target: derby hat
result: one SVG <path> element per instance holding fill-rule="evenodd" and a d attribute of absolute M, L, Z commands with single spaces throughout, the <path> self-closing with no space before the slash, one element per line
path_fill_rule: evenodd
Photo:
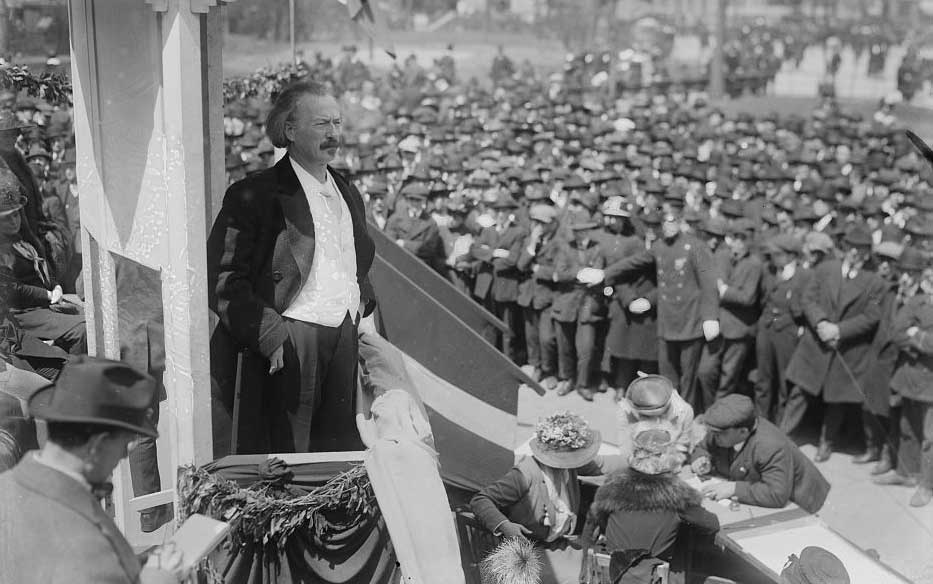
<path fill-rule="evenodd" d="M 557 214 L 557 210 L 551 205 L 540 203 L 538 203 L 531 206 L 529 210 L 529 218 L 534 221 L 547 224 L 551 223 L 556 220 Z"/>
<path fill-rule="evenodd" d="M 723 216 L 716 216 L 714 217 L 709 217 L 704 223 L 701 229 L 708 234 L 723 237 L 727 234 L 728 222 Z"/>
<path fill-rule="evenodd" d="M 66 363 L 53 383 L 37 390 L 28 400 L 28 411 L 38 419 L 55 422 L 96 424 L 120 428 L 155 438 L 158 433 L 150 418 L 156 394 L 156 379 L 122 362 L 80 355 L 76 360 Z"/>
<path fill-rule="evenodd" d="M 566 469 L 578 468 L 587 464 L 597 455 L 601 444 L 601 436 L 599 431 L 591 429 L 584 419 L 569 412 L 557 412 L 538 422 L 535 433 L 530 442 L 530 448 L 535 459 L 551 468 Z"/>
<path fill-rule="evenodd" d="M 659 375 L 647 375 L 638 378 L 631 382 L 626 391 L 626 397 L 638 413 L 644 416 L 655 417 L 662 415 L 669 409 L 674 391 L 673 385 L 666 377 Z"/>
<path fill-rule="evenodd" d="M 916 248 L 909 246 L 905 246 L 897 260 L 897 265 L 901 270 L 911 272 L 919 272 L 925 269 L 930 265 L 924 256 L 923 252 Z"/>
<path fill-rule="evenodd" d="M 831 552 L 823 548 L 809 545 L 802 550 L 799 557 L 795 555 L 790 556 L 787 564 L 781 573 L 781 577 L 789 584 L 850 584 L 850 577 L 842 561 Z"/>
<path fill-rule="evenodd" d="M 871 247 L 873 244 L 873 240 L 871 232 L 864 225 L 856 224 L 846 231 L 844 238 L 844 242 L 850 246 L 863 247 Z"/>

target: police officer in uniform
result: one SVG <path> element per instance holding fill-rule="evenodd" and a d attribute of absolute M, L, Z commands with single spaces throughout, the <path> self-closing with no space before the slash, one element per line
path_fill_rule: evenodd
<path fill-rule="evenodd" d="M 716 279 L 708 246 L 691 235 L 684 233 L 680 214 L 675 207 L 665 213 L 661 227 L 661 238 L 646 252 L 621 260 L 606 268 L 600 276 L 611 284 L 651 264 L 656 267 L 659 292 L 658 305 L 659 373 L 675 382 L 680 394 L 696 411 L 701 405 L 696 379 L 699 361 L 704 342 L 711 342 L 719 336 L 718 293 Z"/>

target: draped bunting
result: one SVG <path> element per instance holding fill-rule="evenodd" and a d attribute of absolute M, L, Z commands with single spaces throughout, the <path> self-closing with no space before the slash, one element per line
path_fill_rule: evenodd
<path fill-rule="evenodd" d="M 308 531 L 294 533 L 288 540 L 283 552 L 275 553 L 254 544 L 246 544 L 236 550 L 224 545 L 211 558 L 213 569 L 225 584 L 313 583 L 318 584 L 393 584 L 400 581 L 401 575 L 396 563 L 395 555 L 383 517 L 379 513 L 372 517 L 350 516 L 344 513 L 328 512 L 324 517 L 330 535 L 321 542 Z M 262 481 L 258 466 L 267 459 L 266 455 L 229 456 L 206 465 L 204 469 L 225 479 L 234 481 L 243 488 Z M 286 483 L 291 487 L 307 493 L 349 468 L 355 463 L 339 461 L 288 465 L 294 477 Z"/>

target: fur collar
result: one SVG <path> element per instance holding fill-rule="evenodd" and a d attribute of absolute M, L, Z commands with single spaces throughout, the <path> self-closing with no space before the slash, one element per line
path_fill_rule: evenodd
<path fill-rule="evenodd" d="M 611 475 L 604 485 L 598 489 L 593 505 L 595 513 L 607 515 L 617 511 L 668 511 L 681 512 L 691 505 L 701 504 L 701 495 L 677 477 L 670 475 L 648 475 L 627 469 Z"/>

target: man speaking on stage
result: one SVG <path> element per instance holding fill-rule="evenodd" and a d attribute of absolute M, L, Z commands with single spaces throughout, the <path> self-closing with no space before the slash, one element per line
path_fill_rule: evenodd
<path fill-rule="evenodd" d="M 332 451 L 359 450 L 363 448 L 355 423 L 358 355 L 357 324 L 374 309 L 375 297 L 367 276 L 376 250 L 367 230 L 363 200 L 357 189 L 342 175 L 329 166 L 341 144 L 342 120 L 337 102 L 320 83 L 303 81 L 286 88 L 276 99 L 266 122 L 266 133 L 275 146 L 287 149 L 287 154 L 271 168 L 253 174 L 229 187 L 208 239 L 208 280 L 210 304 L 221 320 L 211 340 L 212 374 L 223 420 L 237 425 L 237 453 Z M 215 422 L 215 454 L 224 455 L 223 448 L 225 424 Z M 238 393 L 240 408 L 233 407 Z"/>

